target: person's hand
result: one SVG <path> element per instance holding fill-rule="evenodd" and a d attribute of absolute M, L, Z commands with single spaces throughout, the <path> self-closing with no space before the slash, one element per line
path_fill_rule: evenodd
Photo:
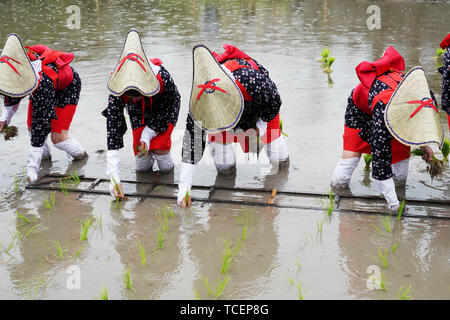
<path fill-rule="evenodd" d="M 141 152 L 145 150 L 148 151 L 148 147 L 146 143 L 141 141 L 141 143 L 139 147 L 138 151 Z"/>
<path fill-rule="evenodd" d="M 190 207 L 191 205 L 191 196 L 188 196 L 188 200 L 186 205 L 186 197 L 183 197 L 181 203 L 181 207 L 186 208 L 186 207 Z"/>
<path fill-rule="evenodd" d="M 3 132 L 3 129 L 7 126 L 6 121 L 0 121 L 0 132 Z"/>
<path fill-rule="evenodd" d="M 118 185 L 117 183 L 117 188 L 115 186 L 113 189 L 114 197 L 117 199 L 121 199 L 122 201 L 125 197 L 124 193 L 123 192 L 122 184 L 120 182 Z M 118 187 L 119 191 L 119 193 L 117 190 Z"/>
<path fill-rule="evenodd" d="M 422 156 L 422 159 L 428 162 L 429 161 L 431 161 L 434 155 L 434 153 L 431 147 L 427 146 L 422 146 L 424 147 L 420 147 L 421 150 L 426 153 Z"/>

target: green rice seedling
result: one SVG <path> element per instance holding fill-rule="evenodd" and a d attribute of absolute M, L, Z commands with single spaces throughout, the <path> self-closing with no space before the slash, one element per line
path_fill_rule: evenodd
<path fill-rule="evenodd" d="M 63 179 L 59 179 L 60 183 L 60 188 L 61 192 L 65 195 L 68 195 L 69 194 L 68 189 L 65 182 L 64 183 Z"/>
<path fill-rule="evenodd" d="M 389 215 L 384 215 L 386 216 L 382 218 L 382 221 L 384 229 L 386 232 L 391 233 L 392 231 L 391 220 L 391 216 Z"/>
<path fill-rule="evenodd" d="M 334 56 L 330 56 L 331 51 L 327 48 L 323 48 L 321 55 L 323 57 L 317 62 L 321 62 L 321 67 L 325 73 L 330 74 L 332 71 L 331 67 L 335 60 L 335 58 Z"/>
<path fill-rule="evenodd" d="M 78 186 L 81 182 L 81 180 L 77 172 L 75 171 L 74 170 L 71 174 L 70 179 L 71 183 L 72 183 Z"/>
<path fill-rule="evenodd" d="M 450 141 L 446 138 L 445 138 L 442 146 L 441 151 L 443 155 L 443 161 L 444 163 L 448 163 L 448 158 L 450 151 Z"/>
<path fill-rule="evenodd" d="M 80 241 L 86 241 L 87 239 L 88 232 L 90 225 L 91 227 L 91 222 L 90 218 L 88 218 L 85 220 L 80 222 L 81 226 L 80 239 Z"/>
<path fill-rule="evenodd" d="M 15 126 L 6 126 L 5 128 L 4 126 L 3 132 L 2 132 L 4 136 L 5 141 L 10 140 L 15 137 L 18 136 L 18 128 Z"/>
<path fill-rule="evenodd" d="M 18 218 L 22 219 L 25 223 L 30 224 L 31 222 L 30 220 L 19 213 L 18 212 L 16 209 L 17 217 Z"/>
<path fill-rule="evenodd" d="M 446 51 L 439 47 L 436 51 L 436 56 L 434 58 L 436 62 L 436 68 L 438 69 L 442 67 L 443 65 L 443 58 L 442 56 L 445 52 Z"/>
<path fill-rule="evenodd" d="M 383 235 L 384 235 L 380 228 L 377 226 L 373 224 L 370 225 L 375 229 L 375 230 L 378 234 Z"/>
<path fill-rule="evenodd" d="M 245 241 L 246 237 L 247 237 L 247 233 L 248 225 L 244 225 L 242 231 L 240 239 L 241 241 Z"/>
<path fill-rule="evenodd" d="M 94 216 L 95 224 L 100 228 L 102 228 L 102 214 L 98 215 L 100 216 Z"/>
<path fill-rule="evenodd" d="M 300 263 L 299 263 L 298 259 L 296 259 L 297 271 L 298 272 L 300 272 L 302 268 L 302 264 Z"/>
<path fill-rule="evenodd" d="M 287 276 L 286 275 L 287 280 L 288 280 L 290 285 L 293 285 L 294 283 L 293 279 Z"/>
<path fill-rule="evenodd" d="M 380 278 L 379 285 L 382 290 L 386 292 L 388 290 L 386 278 L 384 273 L 383 271 L 380 275 Z"/>
<path fill-rule="evenodd" d="M 388 266 L 387 256 L 386 256 L 388 249 L 384 247 L 382 247 L 378 249 L 378 253 L 381 263 L 384 268 L 387 268 Z M 384 249 L 384 253 L 383 251 Z"/>
<path fill-rule="evenodd" d="M 51 247 L 47 247 L 52 255 L 57 259 L 62 260 L 63 260 L 66 255 L 66 254 L 68 251 L 68 244 L 67 242 L 66 247 L 64 250 L 59 241 L 56 240 L 51 242 Z"/>
<path fill-rule="evenodd" d="M 432 180 L 437 176 L 437 177 L 441 177 L 443 176 L 444 168 L 444 161 L 439 159 L 438 159 L 433 155 L 431 160 L 427 161 L 426 160 L 427 165 L 426 169 Z M 411 155 L 421 156 L 425 155 L 425 152 L 420 149 L 416 149 L 411 150 Z"/>
<path fill-rule="evenodd" d="M 125 288 L 129 290 L 135 290 L 132 286 L 132 282 L 130 274 L 130 269 L 128 265 L 126 272 L 125 270 L 124 278 Z"/>
<path fill-rule="evenodd" d="M 204 285 L 207 291 L 207 293 L 209 296 L 212 295 L 214 290 L 213 287 L 210 286 L 208 277 L 206 276 L 205 276 L 201 278 L 201 281 Z"/>
<path fill-rule="evenodd" d="M 407 285 L 409 286 L 403 286 L 399 288 L 398 295 L 398 299 L 403 300 L 410 300 L 412 298 L 409 294 L 409 292 L 411 288 L 411 284 Z"/>
<path fill-rule="evenodd" d="M 166 213 L 164 212 L 160 213 L 160 214 L 157 218 L 158 222 L 160 226 L 161 231 L 165 233 L 166 232 L 168 231 L 168 217 Z"/>
<path fill-rule="evenodd" d="M 75 253 L 73 257 L 73 259 L 76 259 L 79 255 L 80 254 L 82 249 L 83 249 L 84 245 L 81 245 L 80 247 Z"/>
<path fill-rule="evenodd" d="M 106 287 L 102 287 L 102 290 L 100 294 L 99 293 L 99 298 L 102 300 L 108 300 L 108 295 Z"/>
<path fill-rule="evenodd" d="M 397 249 L 399 245 L 399 244 L 398 240 L 397 242 L 394 242 L 391 248 L 391 252 L 394 253 L 395 253 L 395 252 Z"/>
<path fill-rule="evenodd" d="M 35 226 L 30 227 L 27 231 L 22 234 L 21 237 L 22 239 L 26 239 L 34 232 L 37 227 L 37 225 L 33 225 Z"/>
<path fill-rule="evenodd" d="M 322 234 L 323 228 L 323 224 L 325 220 L 325 218 L 323 219 L 319 222 L 319 221 L 320 220 L 316 221 L 317 228 L 317 232 L 320 234 Z"/>
<path fill-rule="evenodd" d="M 223 294 L 225 287 L 229 280 L 230 279 L 228 275 L 225 275 L 222 280 L 219 274 L 216 283 L 214 295 L 217 300 Z"/>
<path fill-rule="evenodd" d="M 4 252 L 5 254 L 9 254 L 9 251 L 13 248 L 15 243 L 14 244 L 14 240 L 11 240 L 8 245 L 9 246 L 5 247 Z"/>
<path fill-rule="evenodd" d="M 200 300 L 200 297 L 198 292 L 196 288 L 193 289 L 194 293 L 195 300 Z"/>
<path fill-rule="evenodd" d="M 146 258 L 146 254 L 145 249 L 142 243 L 138 240 L 137 244 L 139 251 L 140 256 L 141 258 L 141 262 L 142 266 L 146 266 L 147 261 Z"/>
<path fill-rule="evenodd" d="M 51 192 L 50 197 L 50 199 L 45 199 L 43 204 L 45 205 L 43 206 L 49 210 L 53 210 L 55 206 L 55 192 Z"/>
<path fill-rule="evenodd" d="M 331 190 L 330 189 L 329 196 L 329 200 L 326 209 L 328 216 L 331 216 L 333 212 L 335 207 L 335 203 L 334 202 L 335 196 Z"/>
<path fill-rule="evenodd" d="M 301 281 L 300 281 L 296 284 L 298 292 L 298 296 L 299 300 L 304 300 L 303 292 L 302 287 Z"/>
<path fill-rule="evenodd" d="M 158 248 L 161 249 L 163 248 L 164 235 L 160 228 L 158 230 L 158 236 L 157 234 L 158 242 Z"/>
<path fill-rule="evenodd" d="M 222 254 L 222 261 L 221 274 L 227 274 L 231 267 L 231 264 L 234 258 L 237 253 L 237 248 L 231 249 L 230 241 L 228 240 L 223 240 L 225 247 Z"/>
<path fill-rule="evenodd" d="M 372 154 L 364 154 L 363 158 L 364 158 L 365 163 L 364 172 L 370 172 L 370 167 L 372 160 Z"/>
<path fill-rule="evenodd" d="M 397 214 L 397 219 L 400 220 L 403 213 L 404 209 L 406 205 L 406 200 L 402 200 L 400 203 Z"/>
<path fill-rule="evenodd" d="M 14 177 L 14 192 L 17 193 L 18 193 L 19 189 L 20 180 L 16 177 Z"/>
<path fill-rule="evenodd" d="M 283 135 L 287 137 L 289 136 L 287 134 L 283 132 L 283 122 L 281 116 L 280 118 L 280 130 Z"/>
<path fill-rule="evenodd" d="M 185 204 L 187 208 L 188 206 L 189 194 L 189 190 L 186 190 L 185 197 Z"/>

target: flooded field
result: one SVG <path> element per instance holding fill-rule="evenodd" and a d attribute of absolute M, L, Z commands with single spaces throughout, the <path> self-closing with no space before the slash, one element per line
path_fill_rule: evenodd
<path fill-rule="evenodd" d="M 450 299 L 450 219 L 426 217 L 438 212 L 448 215 L 449 207 L 424 204 L 406 207 L 413 218 L 368 214 L 337 210 L 328 216 L 320 200 L 313 198 L 300 203 L 288 198 L 280 208 L 195 201 L 190 209 L 177 208 L 175 200 L 131 197 L 126 202 L 117 204 L 108 195 L 25 189 L 24 173 L 29 145 L 26 124 L 28 98 L 24 99 L 12 123 L 19 128 L 19 137 L 10 141 L 0 140 L 0 299 L 99 299 L 103 289 L 110 299 L 396 299 L 400 291 L 414 299 Z M 438 22 L 448 20 L 450 5 L 444 1 L 391 1 L 380 3 L 382 28 L 371 30 L 367 27 L 369 1 L 334 0 L 330 1 L 19 1 L 7 0 L 0 3 L 1 40 L 12 32 L 18 33 L 26 45 L 43 43 L 56 49 L 75 53 L 74 67 L 82 79 L 81 98 L 69 133 L 87 149 L 89 160 L 73 162 L 51 144 L 52 161 L 43 161 L 41 173 L 77 174 L 92 178 L 106 178 L 106 122 L 101 113 L 107 106 L 107 81 L 119 57 L 125 35 L 131 27 L 139 30 L 148 57 L 159 57 L 172 76 L 181 94 L 182 106 L 173 137 L 174 174 L 158 177 L 155 173 L 135 174 L 130 123 L 121 154 L 122 179 L 178 184 L 181 156 L 181 139 L 184 131 L 192 80 L 192 47 L 200 42 L 220 53 L 224 43 L 234 44 L 266 67 L 279 90 L 283 101 L 281 114 L 290 156 L 290 169 L 274 174 L 265 155 L 247 158 L 237 147 L 237 174 L 231 177 L 218 176 L 207 149 L 194 181 L 195 185 L 243 188 L 262 188 L 327 194 L 330 190 L 330 178 L 341 152 L 344 115 L 348 94 L 358 82 L 354 69 L 359 62 L 376 60 L 390 44 L 404 56 L 407 70 L 418 65 L 424 66 L 430 87 L 440 101 L 442 77 L 436 70 L 434 56 L 439 44 L 449 31 L 447 24 Z M 445 200 L 450 198 L 450 167 L 445 168 L 444 177 L 431 180 L 421 159 L 416 157 L 411 160 L 407 185 L 399 194 L 407 198 Z M 350 185 L 353 195 L 379 195 L 361 160 Z M 317 61 L 324 46 L 336 57 L 330 82 Z M 80 7 L 80 29 L 69 29 L 66 24 L 71 14 L 65 10 L 73 4 Z M 237 191 L 216 195 L 221 198 L 258 200 L 262 196 L 256 192 L 250 199 Z M 375 289 L 370 279 L 371 274 L 381 279 L 385 289 Z M 349 208 L 366 207 L 368 202 L 360 200 L 345 204 Z M 441 118 L 448 138 L 446 115 L 441 111 Z M 128 273 L 131 280 L 128 290 L 124 278 Z M 289 208 L 288 203 L 306 208 Z M 208 195 L 198 192 L 194 198 Z M 438 158 L 442 154 L 433 146 Z"/>

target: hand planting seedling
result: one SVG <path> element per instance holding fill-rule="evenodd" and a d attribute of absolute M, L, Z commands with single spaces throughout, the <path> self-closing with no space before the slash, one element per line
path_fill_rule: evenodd
<path fill-rule="evenodd" d="M 142 143 L 138 146 L 136 146 L 136 151 L 138 151 L 137 157 L 138 156 L 140 158 L 144 157 L 148 157 L 150 155 L 150 151 L 148 150 L 147 146 L 144 142 L 140 142 Z"/>
<path fill-rule="evenodd" d="M 442 177 L 443 176 L 444 166 L 444 161 L 439 159 L 438 159 L 433 155 L 431 160 L 426 161 L 427 163 L 427 167 L 426 169 L 430 176 L 432 181 L 436 176 L 438 177 Z M 411 151 L 411 154 L 414 155 L 424 157 L 426 154 L 426 152 L 420 149 L 415 149 Z"/>
<path fill-rule="evenodd" d="M 18 128 L 14 126 L 8 126 L 4 128 L 2 132 L 3 132 L 4 138 L 6 141 L 9 140 L 10 140 L 15 137 L 18 136 Z"/>
<path fill-rule="evenodd" d="M 370 172 L 371 168 L 370 170 L 370 165 L 372 161 L 372 155 L 370 154 L 364 154 L 363 158 L 364 158 L 365 163 L 364 172 Z"/>

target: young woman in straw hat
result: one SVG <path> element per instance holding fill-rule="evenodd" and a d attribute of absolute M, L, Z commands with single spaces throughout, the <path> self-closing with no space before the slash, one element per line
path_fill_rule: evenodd
<path fill-rule="evenodd" d="M 124 115 L 124 109 L 127 110 L 133 132 L 133 148 L 135 156 L 136 171 L 142 172 L 151 170 L 155 160 L 161 173 L 168 173 L 172 171 L 174 166 L 170 152 L 171 146 L 171 135 L 177 121 L 180 107 L 180 95 L 175 84 L 168 71 L 162 66 L 162 62 L 158 59 L 148 60 L 143 49 L 139 34 L 136 30 L 131 30 L 127 35 L 119 61 L 108 83 L 108 88 L 110 92 L 108 106 L 102 113 L 106 118 L 107 132 L 107 174 L 111 181 L 110 186 L 110 194 L 117 198 L 124 198 L 120 176 L 120 162 L 119 149 L 123 148 L 123 136 L 127 129 L 126 121 Z"/>
<path fill-rule="evenodd" d="M 388 210 L 397 210 L 399 206 L 395 185 L 404 185 L 407 179 L 411 145 L 418 147 L 425 151 L 424 160 L 431 160 L 434 152 L 428 145 L 433 143 L 440 146 L 443 138 L 442 131 L 437 114 L 436 102 L 432 93 L 429 89 L 422 69 L 407 74 L 408 82 L 402 72 L 405 66 L 403 57 L 392 47 L 388 47 L 382 57 L 374 62 L 364 61 L 356 67 L 356 72 L 361 83 L 354 88 L 349 98 L 345 115 L 344 140 L 342 156 L 333 174 L 331 183 L 332 187 L 348 187 L 353 173 L 359 162 L 362 153 L 372 154 L 372 176 L 377 182 L 378 189 L 385 196 Z M 398 97 L 408 90 L 415 96 L 406 98 L 399 104 Z M 412 85 L 410 80 L 418 75 L 421 80 Z"/>
<path fill-rule="evenodd" d="M 272 164 L 284 168 L 288 167 L 289 157 L 286 143 L 281 134 L 279 114 L 281 105 L 281 99 L 275 83 L 269 78 L 269 73 L 262 65 L 234 46 L 225 43 L 225 52 L 219 55 L 210 51 L 205 45 L 196 45 L 193 50 L 194 70 L 193 84 L 190 101 L 190 105 L 183 145 L 181 170 L 177 203 L 183 206 L 190 205 L 191 197 L 186 198 L 186 194 L 190 191 L 195 173 L 196 164 L 201 160 L 206 144 L 204 132 L 208 133 L 208 142 L 215 165 L 219 173 L 231 173 L 235 171 L 235 156 L 232 146 L 232 142 L 239 142 L 244 152 L 248 152 L 255 147 L 250 141 L 259 146 L 255 139 L 258 135 L 266 148 L 267 156 Z"/>
<path fill-rule="evenodd" d="M 7 40 L 0 59 L 0 94 L 4 96 L 5 104 L 0 122 L 0 132 L 9 125 L 13 116 L 16 112 L 23 97 L 30 95 L 27 123 L 31 140 L 31 147 L 28 158 L 27 175 L 29 183 L 37 180 L 41 159 L 51 159 L 50 149 L 46 142 L 47 137 L 51 132 L 51 140 L 56 148 L 62 150 L 75 159 L 83 159 L 87 157 L 85 150 L 75 139 L 69 138 L 68 131 L 78 103 L 81 86 L 81 81 L 79 75 L 69 64 L 73 59 L 73 54 L 55 51 L 43 45 L 28 47 L 26 52 L 19 37 L 15 34 L 10 34 Z"/>
<path fill-rule="evenodd" d="M 447 117 L 448 121 L 449 131 L 450 133 L 450 32 L 445 39 L 441 42 L 440 47 L 445 50 L 443 62 L 443 66 L 439 70 L 443 76 L 442 91 L 442 97 L 441 99 L 442 109 L 447 112 Z"/>

